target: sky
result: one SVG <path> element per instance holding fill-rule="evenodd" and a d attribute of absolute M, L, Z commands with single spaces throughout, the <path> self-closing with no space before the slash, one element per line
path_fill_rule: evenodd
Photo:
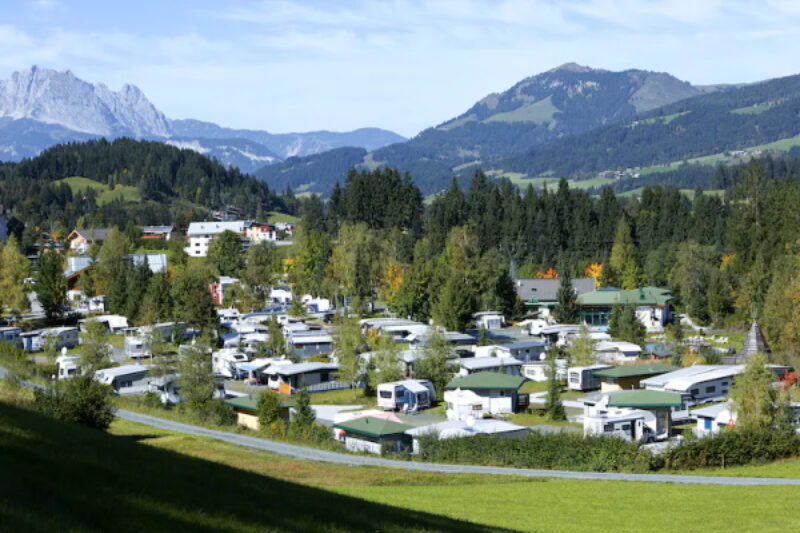
<path fill-rule="evenodd" d="M 612 70 L 635 68 L 667 72 L 696 84 L 748 82 L 799 73 L 797 50 L 800 42 L 800 0 L 348 0 L 146 0 L 128 1 L 88 0 L 0 0 L 0 80 L 31 65 L 73 71 L 78 77 L 117 89 L 124 83 L 136 84 L 167 117 L 207 120 L 229 127 L 263 129 L 273 132 L 328 130 L 345 131 L 361 127 L 383 127 L 409 137 L 458 115 L 489 93 L 503 91 L 522 79 L 568 62 Z"/>

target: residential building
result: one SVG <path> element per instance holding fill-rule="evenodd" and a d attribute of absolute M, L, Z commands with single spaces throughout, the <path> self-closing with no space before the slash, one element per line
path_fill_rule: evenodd
<path fill-rule="evenodd" d="M 381 454 L 386 447 L 394 451 L 410 450 L 412 437 L 405 432 L 414 427 L 386 419 L 367 416 L 343 422 L 335 423 L 333 427 L 343 432 L 346 449 L 356 452 L 367 452 L 377 454 Z"/>
<path fill-rule="evenodd" d="M 440 440 L 454 438 L 463 438 L 481 435 L 491 435 L 497 438 L 521 438 L 529 434 L 530 428 L 495 419 L 472 419 L 468 421 L 460 420 L 450 420 L 407 430 L 406 434 L 412 436 L 412 453 L 416 454 L 420 453 L 420 439 L 427 435 L 434 435 Z"/>
<path fill-rule="evenodd" d="M 277 231 L 273 225 L 265 224 L 260 224 L 254 223 L 245 230 L 245 237 L 249 240 L 251 244 L 257 244 L 263 242 L 273 242 L 277 240 Z"/>
<path fill-rule="evenodd" d="M 176 236 L 174 225 L 161 225 L 159 226 L 142 226 L 141 228 L 142 234 L 141 239 L 148 240 L 159 240 L 170 241 Z"/>
<path fill-rule="evenodd" d="M 101 245 L 111 232 L 111 228 L 91 228 L 89 229 L 75 229 L 68 235 L 67 239 L 69 243 L 69 248 L 73 251 L 79 254 L 87 254 L 92 244 L 96 244 Z"/>
<path fill-rule="evenodd" d="M 209 284 L 209 291 L 215 304 L 221 306 L 224 302 L 224 291 L 228 286 L 239 283 L 239 279 L 234 277 L 226 276 L 220 276 L 218 281 Z"/>
<path fill-rule="evenodd" d="M 525 380 L 520 375 L 515 376 L 496 372 L 478 372 L 466 376 L 456 377 L 447 384 L 444 399 L 447 405 L 446 413 L 448 420 L 466 420 L 470 417 L 477 419 L 487 415 L 518 412 L 527 408 L 530 397 L 526 394 L 520 394 L 519 390 Z"/>
<path fill-rule="evenodd" d="M 335 381 L 335 375 L 338 370 L 338 364 L 315 362 L 305 362 L 292 364 L 273 364 L 264 371 L 268 378 L 268 386 L 282 394 L 293 394 L 303 387 L 311 391 L 322 390 L 332 390 L 349 386 Z"/>
<path fill-rule="evenodd" d="M 651 377 L 680 369 L 679 367 L 672 365 L 660 363 L 649 363 L 647 364 L 623 365 L 605 369 L 595 370 L 594 375 L 600 378 L 600 387 L 603 392 L 619 390 L 642 389 L 641 380 Z"/>
<path fill-rule="evenodd" d="M 517 294 L 525 305 L 530 314 L 538 313 L 538 317 L 545 318 L 550 316 L 554 307 L 558 304 L 558 292 L 562 280 L 558 278 L 537 278 L 535 279 L 518 279 L 514 281 Z M 596 284 L 594 278 L 572 278 L 571 283 L 576 296 L 595 290 Z"/>
<path fill-rule="evenodd" d="M 253 223 L 249 221 L 237 220 L 239 221 L 199 222 L 194 222 L 190 223 L 187 233 L 188 246 L 183 250 L 191 257 L 206 257 L 211 243 L 220 234 L 226 231 L 231 231 L 240 235 L 243 241 L 243 248 L 246 249 L 249 243 L 244 236 L 244 231 Z"/>
<path fill-rule="evenodd" d="M 591 326 L 608 326 L 612 309 L 616 306 L 633 306 L 637 317 L 645 326 L 648 331 L 660 331 L 671 319 L 671 304 L 672 296 L 669 290 L 655 287 L 648 286 L 630 290 L 623 290 L 612 287 L 604 287 L 578 296 L 577 302 L 580 307 L 580 320 Z"/>

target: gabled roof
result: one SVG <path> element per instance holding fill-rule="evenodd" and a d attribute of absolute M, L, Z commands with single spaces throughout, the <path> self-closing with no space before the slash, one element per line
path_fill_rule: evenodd
<path fill-rule="evenodd" d="M 618 378 L 656 375 L 674 371 L 680 368 L 676 366 L 662 363 L 651 363 L 647 364 L 626 365 L 595 371 L 594 375 L 599 377 L 612 378 Z"/>
<path fill-rule="evenodd" d="M 68 240 L 72 240 L 79 236 L 90 242 L 95 241 L 104 241 L 108 236 L 112 230 L 111 228 L 90 228 L 86 229 L 76 229 L 68 236 Z"/>
<path fill-rule="evenodd" d="M 344 422 L 333 424 L 334 428 L 341 429 L 346 432 L 376 438 L 404 433 L 414 427 L 384 419 L 372 417 L 363 417 Z"/>
<path fill-rule="evenodd" d="M 758 324 L 754 321 L 751 326 L 741 351 L 737 355 L 738 360 L 745 360 L 753 356 L 757 353 L 770 354 L 770 349 L 765 340 Z"/>
<path fill-rule="evenodd" d="M 599 289 L 578 296 L 577 301 L 579 305 L 588 306 L 638 305 L 647 305 L 662 306 L 667 305 L 672 298 L 671 292 L 667 289 L 649 286 L 628 290 L 607 290 Z"/>
<path fill-rule="evenodd" d="M 660 391 L 646 390 L 631 390 L 627 391 L 620 391 L 613 394 L 609 394 L 608 407 L 626 407 L 640 409 L 678 407 L 682 406 L 682 398 L 680 394 Z"/>
<path fill-rule="evenodd" d="M 516 390 L 520 388 L 525 380 L 522 376 L 514 376 L 503 373 L 495 372 L 478 372 L 466 376 L 458 377 L 453 379 L 447 384 L 446 389 L 491 390 Z"/>
<path fill-rule="evenodd" d="M 539 303 L 540 302 L 555 302 L 557 299 L 557 294 L 562 280 L 558 278 L 544 278 L 540 279 L 515 279 L 515 286 L 518 295 L 523 302 Z M 595 290 L 595 282 L 594 278 L 575 278 L 571 280 L 572 286 L 578 296 L 579 295 Z"/>
<path fill-rule="evenodd" d="M 223 222 L 191 222 L 187 231 L 187 236 L 210 235 L 218 234 L 227 231 L 232 231 L 236 233 L 241 233 L 252 223 L 248 221 L 229 221 Z"/>

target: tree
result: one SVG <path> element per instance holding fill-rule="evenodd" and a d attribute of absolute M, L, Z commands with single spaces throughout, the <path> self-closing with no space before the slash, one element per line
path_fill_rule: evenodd
<path fill-rule="evenodd" d="M 579 315 L 580 309 L 576 300 L 577 296 L 573 287 L 571 278 L 567 269 L 563 269 L 564 274 L 562 275 L 559 288 L 557 294 L 557 300 L 558 304 L 553 311 L 555 319 L 562 324 L 569 324 L 576 323 L 579 319 Z"/>
<path fill-rule="evenodd" d="M 254 296 L 262 301 L 267 297 L 269 289 L 273 284 L 279 272 L 279 267 L 280 263 L 274 245 L 266 241 L 263 241 L 249 248 L 246 254 L 244 267 L 241 277 L 242 281 L 254 295 Z"/>
<path fill-rule="evenodd" d="M 766 355 L 759 353 L 749 359 L 744 370 L 735 380 L 730 391 L 730 395 L 733 410 L 736 414 L 736 428 L 744 430 L 753 429 L 764 429 L 770 427 L 776 420 L 776 406 L 777 394 L 772 385 L 774 374 L 765 366 L 768 361 Z"/>
<path fill-rule="evenodd" d="M 282 329 L 275 316 L 274 315 L 268 323 L 268 337 L 267 349 L 272 357 L 279 357 L 285 355 L 287 352 L 287 346 L 285 337 L 284 337 Z"/>
<path fill-rule="evenodd" d="M 634 289 L 638 286 L 640 273 L 639 272 L 637 252 L 631 229 L 625 216 L 621 216 L 618 222 L 614 240 L 608 265 L 608 273 L 605 272 L 607 284 L 613 285 L 617 285 L 626 290 Z"/>
<path fill-rule="evenodd" d="M 58 252 L 48 249 L 41 253 L 38 264 L 38 270 L 35 278 L 37 299 L 44 310 L 48 322 L 52 322 L 55 318 L 60 317 L 66 304 L 66 296 L 67 288 L 66 281 L 63 275 L 62 258 Z"/>
<path fill-rule="evenodd" d="M 467 328 L 471 321 L 473 315 L 476 311 L 475 299 L 469 287 L 460 282 L 455 277 L 446 281 L 433 305 L 432 316 L 437 324 L 451 331 L 459 331 Z"/>
<path fill-rule="evenodd" d="M 340 227 L 338 244 L 333 248 L 328 268 L 331 281 L 338 287 L 342 294 L 356 300 L 367 301 L 372 299 L 374 291 L 380 284 L 384 270 L 385 259 L 385 252 L 376 231 L 372 230 L 364 223 L 357 224 L 344 224 Z"/>
<path fill-rule="evenodd" d="M 306 388 L 304 386 L 295 396 L 295 413 L 291 423 L 295 428 L 302 429 L 308 429 L 316 422 L 316 415 L 310 403 L 310 396 Z"/>
<path fill-rule="evenodd" d="M 208 254 L 208 258 L 210 263 L 215 266 L 220 275 L 227 276 L 238 276 L 245 263 L 242 252 L 242 237 L 237 233 L 227 229 L 215 237 L 209 247 Z"/>
<path fill-rule="evenodd" d="M 453 350 L 444 337 L 437 329 L 433 329 L 428 337 L 425 345 L 422 350 L 421 356 L 414 362 L 414 378 L 419 379 L 427 379 L 431 381 L 434 386 L 438 400 L 443 399 L 444 389 L 453 376 L 453 371 L 450 365 L 449 360 L 453 354 Z"/>
<path fill-rule="evenodd" d="M 28 360 L 26 352 L 21 348 L 11 343 L 0 341 L 0 364 L 6 371 L 5 380 L 15 386 L 19 386 L 26 380 L 32 378 L 32 366 L 30 361 Z"/>
<path fill-rule="evenodd" d="M 78 349 L 80 357 L 80 361 L 79 365 L 82 372 L 93 376 L 95 371 L 108 367 L 111 360 L 112 349 L 108 342 L 108 336 L 104 325 L 95 320 L 90 320 L 85 323 L 85 332 L 81 334 L 81 343 Z"/>
<path fill-rule="evenodd" d="M 130 253 L 132 245 L 127 236 L 115 227 L 108 234 L 97 254 L 97 262 L 94 268 L 94 275 L 95 290 L 99 294 L 109 295 L 113 286 L 124 285 L 126 268 L 130 264 L 124 260 L 125 256 Z"/>
<path fill-rule="evenodd" d="M 162 273 L 157 273 L 152 275 L 148 281 L 145 293 L 139 309 L 139 316 L 138 321 L 140 325 L 145 325 L 168 321 L 172 319 L 173 315 L 173 304 L 170 290 L 171 286 L 166 274 Z"/>
<path fill-rule="evenodd" d="M 331 252 L 330 239 L 327 233 L 311 230 L 307 231 L 302 229 L 297 233 L 293 248 L 294 256 L 287 261 L 289 266 L 288 275 L 294 294 L 303 294 L 307 293 L 313 296 L 319 296 L 325 292 L 326 280 L 326 269 Z"/>
<path fill-rule="evenodd" d="M 28 300 L 25 292 L 24 281 L 29 275 L 28 261 L 19 249 L 16 238 L 12 234 L 0 252 L 0 300 L 12 314 L 21 314 L 28 309 Z"/>
<path fill-rule="evenodd" d="M 209 272 L 200 265 L 190 264 L 184 270 L 177 275 L 172 285 L 171 293 L 173 302 L 176 321 L 182 321 L 191 327 L 203 329 L 212 329 L 219 323 L 212 298 L 209 292 L 209 284 L 212 278 Z"/>
<path fill-rule="evenodd" d="M 180 393 L 184 403 L 189 410 L 198 415 L 205 416 L 208 412 L 216 385 L 211 362 L 210 343 L 206 340 L 202 340 L 182 353 L 178 360 L 177 369 L 179 376 Z"/>
<path fill-rule="evenodd" d="M 375 391 L 380 383 L 390 382 L 400 380 L 403 376 L 400 364 L 400 350 L 398 345 L 390 335 L 383 333 L 378 336 L 374 344 L 371 361 L 371 367 L 368 373 L 368 379 L 371 390 Z"/>
<path fill-rule="evenodd" d="M 624 306 L 614 306 L 611 315 L 608 332 L 615 339 L 629 342 L 640 345 L 644 343 L 646 332 L 645 326 L 640 322 L 636 316 L 634 307 L 629 304 Z"/>
<path fill-rule="evenodd" d="M 106 430 L 114 419 L 113 390 L 110 386 L 95 381 L 92 374 L 84 374 L 65 380 L 57 381 L 48 387 L 34 390 L 34 407 L 42 413 L 60 420 L 80 424 L 95 429 Z"/>
<path fill-rule="evenodd" d="M 557 376 L 558 369 L 555 352 L 548 357 L 547 374 L 547 392 L 545 404 L 545 411 L 549 419 L 555 421 L 561 421 L 566 420 L 566 413 L 561 400 L 561 383 Z"/>
<path fill-rule="evenodd" d="M 355 387 L 358 382 L 362 380 L 363 374 L 363 365 L 360 355 L 364 350 L 365 343 L 361 333 L 360 325 L 356 319 L 352 317 L 344 317 L 340 322 L 338 331 L 335 336 L 335 357 L 339 367 L 336 376 L 337 380 L 345 382 L 350 384 L 353 391 L 353 397 L 355 398 Z"/>
<path fill-rule="evenodd" d="M 279 395 L 270 390 L 267 390 L 259 396 L 256 406 L 256 410 L 261 430 L 274 430 L 282 420 L 282 401 Z"/>
<path fill-rule="evenodd" d="M 589 329 L 586 324 L 581 324 L 579 334 L 568 348 L 568 350 L 571 360 L 571 364 L 577 366 L 587 366 L 595 363 L 594 347 L 595 342 L 591 337 Z"/>

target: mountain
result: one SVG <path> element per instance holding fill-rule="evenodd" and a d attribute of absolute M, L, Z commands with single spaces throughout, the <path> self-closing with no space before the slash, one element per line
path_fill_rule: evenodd
<path fill-rule="evenodd" d="M 235 129 L 225 128 L 213 123 L 188 119 L 190 120 L 170 120 L 173 134 L 177 136 L 215 139 L 220 138 L 238 138 L 247 139 L 261 144 L 277 154 L 283 159 L 310 155 L 342 147 L 359 147 L 368 151 L 372 151 L 393 143 L 404 142 L 405 138 L 393 132 L 377 128 L 363 128 L 347 132 L 315 131 L 316 132 L 275 134 L 259 130 Z"/>
<path fill-rule="evenodd" d="M 256 172 L 255 176 L 266 181 L 273 190 L 283 191 L 289 186 L 296 192 L 312 191 L 321 192 L 328 192 L 337 181 L 341 181 L 350 169 L 363 163 L 367 151 L 362 148 L 354 148 L 344 147 L 304 157 L 292 157 L 283 162 L 264 167 Z"/>
<path fill-rule="evenodd" d="M 59 143 L 103 137 L 111 138 L 124 137 L 167 141 L 177 146 L 195 149 L 199 152 L 216 158 L 224 164 L 250 172 L 288 157 L 309 155 L 345 146 L 353 146 L 371 150 L 406 139 L 392 132 L 376 128 L 365 128 L 347 132 L 322 131 L 303 133 L 275 134 L 260 130 L 244 130 L 225 128 L 212 123 L 195 120 L 170 120 L 150 102 L 139 88 L 126 84 L 117 92 L 100 83 L 93 84 L 80 79 L 70 71 L 59 72 L 34 66 L 27 70 L 14 72 L 8 80 L 0 80 L 0 158 L 13 161 L 34 156 L 49 147 Z"/>
<path fill-rule="evenodd" d="M 614 72 L 569 63 L 543 73 L 524 79 L 502 93 L 493 93 L 483 98 L 463 113 L 435 127 L 427 129 L 405 143 L 395 143 L 371 152 L 362 163 L 366 167 L 388 165 L 411 173 L 418 185 L 427 193 L 443 189 L 453 175 L 468 172 L 497 158 L 518 154 L 528 149 L 610 124 L 633 119 L 641 113 L 688 98 L 730 88 L 725 86 L 697 87 L 666 73 L 637 70 Z M 314 179 L 316 191 L 325 192 L 320 186 L 327 185 L 325 180 Z M 297 160 L 286 164 L 305 166 L 306 160 Z"/>

